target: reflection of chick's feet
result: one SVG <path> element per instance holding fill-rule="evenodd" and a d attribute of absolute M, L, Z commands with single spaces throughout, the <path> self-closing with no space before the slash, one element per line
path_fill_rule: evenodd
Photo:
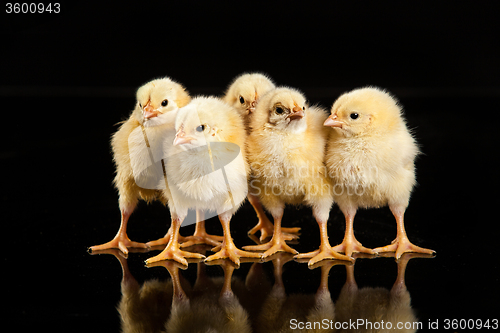
<path fill-rule="evenodd" d="M 335 251 L 334 251 L 332 247 L 328 245 L 329 246 L 321 246 L 318 250 L 306 253 L 302 253 L 295 256 L 294 258 L 297 259 L 307 258 L 311 258 L 308 263 L 308 266 L 311 266 L 323 260 L 328 259 L 334 259 L 348 261 L 354 261 L 354 259 L 349 256 L 343 255 Z"/>
<path fill-rule="evenodd" d="M 274 225 L 267 219 L 259 219 L 259 222 L 247 233 L 252 235 L 260 231 L 261 234 L 259 240 L 263 241 L 267 238 L 273 235 Z M 300 238 L 299 237 L 301 227 L 296 227 L 294 228 L 281 228 L 285 240 L 291 240 Z"/>
<path fill-rule="evenodd" d="M 230 243 L 223 242 L 223 244 L 219 247 L 217 249 L 218 252 L 212 255 L 205 259 L 205 262 L 209 262 L 215 260 L 228 258 L 238 266 L 240 265 L 240 258 L 259 258 L 262 256 L 258 253 L 249 252 L 238 249 L 233 242 L 228 242 Z"/>
<path fill-rule="evenodd" d="M 261 245 L 249 246 L 242 247 L 246 250 L 251 251 L 266 251 L 261 254 L 261 258 L 265 258 L 270 256 L 278 252 L 286 252 L 294 254 L 299 254 L 296 250 L 287 245 L 285 241 L 285 237 L 281 233 L 277 238 L 275 233 L 273 237 L 269 242 Z"/>
<path fill-rule="evenodd" d="M 131 241 L 128 237 L 126 233 L 118 233 L 114 239 L 108 242 L 103 244 L 90 247 L 89 250 L 90 252 L 116 248 L 120 249 L 124 254 L 128 254 L 128 248 L 142 248 L 146 249 L 149 247 L 147 244 Z"/>
<path fill-rule="evenodd" d="M 411 243 L 407 237 L 399 237 L 394 240 L 390 245 L 382 247 L 375 248 L 374 251 L 375 253 L 386 252 L 396 252 L 395 255 L 396 259 L 399 259 L 403 253 L 408 252 L 412 252 L 428 254 L 434 254 L 435 251 L 417 246 Z"/>
<path fill-rule="evenodd" d="M 332 250 L 337 252 L 341 252 L 346 254 L 346 256 L 351 257 L 354 252 L 366 253 L 370 254 L 374 254 L 377 253 L 373 250 L 369 248 L 364 247 L 354 236 L 344 238 L 343 242 L 340 244 L 336 246 L 332 247 Z"/>
<path fill-rule="evenodd" d="M 146 260 L 146 264 L 150 264 L 156 262 L 164 260 L 173 260 L 187 266 L 189 264 L 185 258 L 205 259 L 204 255 L 198 253 L 194 253 L 180 250 L 178 244 L 174 245 L 170 243 L 161 253 L 153 257 Z"/>

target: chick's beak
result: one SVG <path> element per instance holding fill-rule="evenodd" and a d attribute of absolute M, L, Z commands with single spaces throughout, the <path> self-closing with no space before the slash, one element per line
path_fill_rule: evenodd
<path fill-rule="evenodd" d="M 255 111 L 256 101 L 254 100 L 255 101 L 251 102 L 248 109 L 249 113 L 251 113 Z"/>
<path fill-rule="evenodd" d="M 300 107 L 296 106 L 292 109 L 292 113 L 287 117 L 291 120 L 300 119 L 304 117 L 304 113 L 302 109 Z"/>
<path fill-rule="evenodd" d="M 175 146 L 183 144 L 191 143 L 192 140 L 194 140 L 194 138 L 187 136 L 183 129 L 181 128 L 176 134 L 173 144 Z"/>
<path fill-rule="evenodd" d="M 337 115 L 332 115 L 328 117 L 324 123 L 324 126 L 335 127 L 342 128 L 343 123 L 337 119 Z"/>
<path fill-rule="evenodd" d="M 151 105 L 150 102 L 148 102 L 143 109 L 143 115 L 145 119 L 148 119 L 159 116 L 158 115 L 159 111 L 155 110 Z"/>

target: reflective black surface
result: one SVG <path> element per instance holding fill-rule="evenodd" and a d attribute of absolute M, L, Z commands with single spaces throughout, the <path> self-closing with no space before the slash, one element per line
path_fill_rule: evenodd
<path fill-rule="evenodd" d="M 499 298 L 496 221 L 498 217 L 498 156 L 497 113 L 500 97 L 498 86 L 498 31 L 491 8 L 436 8 L 433 12 L 422 8 L 396 7 L 382 11 L 378 8 L 279 8 L 278 4 L 267 10 L 248 9 L 256 21 L 240 31 L 236 14 L 245 7 L 229 10 L 169 8 L 168 16 L 182 9 L 182 18 L 172 18 L 172 31 L 155 22 L 147 30 L 130 22 L 153 22 L 148 14 L 167 13 L 166 8 L 123 8 L 95 11 L 74 5 L 61 17 L 10 16 L 5 19 L 2 40 L 11 49 L 3 54 L 0 104 L 5 118 L 1 139 L 3 254 L 5 316 L 23 331 L 41 329 L 77 332 L 116 332 L 142 320 L 159 332 L 178 323 L 172 313 L 173 288 L 169 271 L 164 267 L 145 267 L 143 261 L 159 252 L 129 253 L 127 261 L 118 253 L 87 254 L 87 247 L 110 240 L 119 228 L 120 215 L 115 191 L 111 184 L 114 172 L 109 145 L 110 136 L 133 107 L 135 87 L 156 76 L 170 75 L 186 85 L 191 94 L 221 94 L 232 78 L 245 70 L 264 70 L 279 83 L 302 89 L 310 101 L 329 108 L 341 92 L 369 84 L 385 87 L 398 97 L 423 153 L 416 161 L 418 183 L 405 216 L 407 232 L 413 243 L 438 251 L 434 258 L 405 258 L 396 262 L 393 257 L 357 258 L 354 268 L 335 261 L 314 269 L 294 260 L 284 263 L 282 274 L 275 270 L 281 258 L 261 263 L 243 263 L 233 273 L 233 290 L 238 300 L 218 301 L 224 274 L 223 266 L 192 263 L 180 272 L 183 290 L 191 301 L 189 309 L 176 304 L 178 311 L 196 312 L 192 324 L 208 325 L 201 314 L 208 299 L 213 302 L 211 319 L 222 324 L 228 315 L 247 314 L 249 319 L 238 321 L 240 331 L 268 332 L 291 320 L 369 318 L 377 308 L 381 319 L 388 321 L 396 310 L 383 304 L 401 304 L 398 309 L 428 330 L 430 322 L 438 324 L 439 332 L 446 329 L 446 319 L 487 320 L 499 319 L 495 301 Z M 385 246 L 396 237 L 396 223 L 388 208 L 358 211 L 354 226 L 357 238 L 367 247 Z M 170 219 L 168 210 L 158 203 L 148 205 L 141 203 L 129 222 L 129 236 L 138 242 L 160 238 L 167 230 Z M 314 250 L 319 244 L 319 230 L 309 210 L 286 208 L 282 226 L 300 226 L 303 234 L 293 247 L 302 252 Z M 237 247 L 254 244 L 246 232 L 257 222 L 252 208 L 247 202 L 232 219 L 231 227 Z M 330 213 L 329 230 L 331 245 L 341 242 L 345 224 L 341 213 L 335 205 Z M 331 304 L 326 297 L 315 297 L 329 264 L 337 264 L 330 268 L 328 280 Z M 131 295 L 137 287 L 152 290 L 153 300 L 142 303 Z M 273 19 L 286 17 L 296 23 L 289 34 Z M 124 298 L 130 296 L 133 316 L 117 310 Z M 208 231 L 219 235 L 222 231 L 218 220 L 207 221 Z M 406 260 L 405 289 L 398 282 Z M 193 234 L 194 226 L 182 227 L 181 235 Z M 184 40 L 186 48 L 175 51 L 167 45 L 177 45 Z M 376 301 L 363 303 L 373 293 Z M 148 305 L 157 305 L 157 310 L 146 310 Z M 233 304 L 231 313 L 223 305 Z M 94 12 L 94 24 L 87 22 Z"/>

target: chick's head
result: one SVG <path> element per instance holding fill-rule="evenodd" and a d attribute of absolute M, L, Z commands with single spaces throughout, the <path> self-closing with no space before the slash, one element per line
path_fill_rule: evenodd
<path fill-rule="evenodd" d="M 335 129 L 347 137 L 373 133 L 377 131 L 389 131 L 394 128 L 401 122 L 401 109 L 398 105 L 397 101 L 388 93 L 380 89 L 372 87 L 366 87 L 351 91 L 340 96 L 334 103 L 331 110 L 331 114 L 324 123 L 325 126 L 329 126 Z"/>
<path fill-rule="evenodd" d="M 229 87 L 224 97 L 224 101 L 239 111 L 241 115 L 246 116 L 254 112 L 257 102 L 261 96 L 271 89 L 276 87 L 270 78 L 260 73 L 244 73 L 236 78 Z"/>
<path fill-rule="evenodd" d="M 308 108 L 305 97 L 299 91 L 292 88 L 282 87 L 270 91 L 264 95 L 257 106 L 255 120 L 252 126 L 254 128 L 264 126 L 265 128 L 299 133 L 305 131 L 307 127 L 306 117 Z"/>
<path fill-rule="evenodd" d="M 230 142 L 242 145 L 245 139 L 245 130 L 241 118 L 233 108 L 224 102 L 214 97 L 202 97 L 193 98 L 192 102 L 185 107 L 179 109 L 175 123 L 176 136 L 174 140 L 174 146 L 180 146 L 186 150 L 205 145 L 211 142 Z"/>
<path fill-rule="evenodd" d="M 137 103 L 134 112 L 136 119 L 142 124 L 147 127 L 151 127 L 160 125 L 170 121 L 174 122 L 175 116 L 175 110 L 188 104 L 190 100 L 190 96 L 182 85 L 166 77 L 166 78 L 152 80 L 139 88 L 136 94 Z"/>

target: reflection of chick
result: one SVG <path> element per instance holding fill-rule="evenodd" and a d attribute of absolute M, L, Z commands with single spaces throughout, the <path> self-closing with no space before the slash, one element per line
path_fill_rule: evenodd
<path fill-rule="evenodd" d="M 130 154 L 138 147 L 129 147 L 129 137 L 136 128 L 141 127 L 151 141 L 160 134 L 166 126 L 172 126 L 177 108 L 184 106 L 190 101 L 189 95 L 181 85 L 168 78 L 152 80 L 137 90 L 137 104 L 129 118 L 112 137 L 111 143 L 113 151 L 113 156 L 116 166 L 116 175 L 114 183 L 119 193 L 119 203 L 121 214 L 121 227 L 112 241 L 98 246 L 92 246 L 89 250 L 94 251 L 112 248 L 118 248 L 127 255 L 128 248 L 135 247 L 147 248 L 145 244 L 131 241 L 127 235 L 127 224 L 130 216 L 136 207 L 139 198 L 149 202 L 160 199 L 165 205 L 165 201 L 161 196 L 161 191 L 141 188 L 135 183 Z M 142 152 L 147 158 L 148 152 Z"/>
<path fill-rule="evenodd" d="M 171 315 L 165 326 L 167 333 L 183 332 L 190 332 L 197 333 L 212 332 L 231 333 L 236 332 L 251 333 L 251 327 L 247 313 L 244 308 L 240 305 L 239 301 L 232 291 L 231 286 L 232 281 L 244 288 L 243 281 L 233 281 L 232 275 L 234 269 L 230 263 L 223 264 L 224 272 L 224 278 L 208 279 L 205 274 L 205 270 L 204 264 L 198 264 L 200 270 L 195 285 L 192 296 L 188 299 L 183 295 L 178 293 L 174 295 Z"/>
<path fill-rule="evenodd" d="M 252 131 L 248 140 L 249 159 L 254 179 L 250 183 L 250 191 L 259 196 L 264 206 L 273 215 L 275 228 L 271 241 L 262 245 L 244 247 L 248 250 L 265 251 L 262 256 L 267 257 L 279 251 L 283 251 L 296 254 L 297 252 L 286 244 L 281 229 L 281 221 L 285 204 L 299 205 L 304 204 L 311 207 L 315 218 L 320 227 L 321 235 L 321 246 L 317 253 L 312 254 L 311 264 L 317 261 L 327 258 L 335 258 L 348 260 L 348 258 L 332 250 L 328 242 L 327 223 L 331 206 L 333 202 L 330 185 L 324 166 L 324 155 L 327 133 L 323 125 L 326 115 L 323 110 L 317 107 L 307 107 L 304 96 L 296 90 L 289 88 L 278 88 L 265 94 L 259 102 L 251 123 Z"/>
<path fill-rule="evenodd" d="M 214 211 L 218 214 L 224 231 L 224 239 L 219 252 L 206 259 L 209 260 L 228 258 L 239 265 L 239 257 L 258 257 L 258 254 L 243 251 L 236 248 L 231 237 L 229 225 L 232 216 L 240 206 L 246 197 L 247 189 L 248 166 L 245 159 L 245 130 L 240 116 L 227 104 L 213 97 L 197 97 L 187 106 L 179 110 L 176 119 L 175 128 L 177 132 L 166 167 L 169 187 L 165 192 L 172 217 L 173 236 L 164 251 L 155 257 L 148 259 L 147 263 L 167 259 L 173 259 L 184 264 L 188 262 L 182 257 L 187 257 L 189 253 L 179 250 L 179 245 L 177 239 L 180 225 L 186 216 L 189 208 L 193 208 Z M 196 255 L 190 253 L 189 258 Z M 204 257 L 199 254 L 195 257 Z"/>
<path fill-rule="evenodd" d="M 329 174 L 334 183 L 333 191 L 335 199 L 346 218 L 346 231 L 343 243 L 333 249 L 344 252 L 349 256 L 354 252 L 364 252 L 368 253 L 390 251 L 395 251 L 397 259 L 405 252 L 433 253 L 433 251 L 413 245 L 406 235 L 403 218 L 415 180 L 414 160 L 418 152 L 418 148 L 406 125 L 397 102 L 387 92 L 374 88 L 363 88 L 344 94 L 333 104 L 330 116 L 323 125 L 332 127 L 327 150 L 326 163 Z M 391 245 L 373 250 L 365 248 L 355 239 L 353 231 L 353 220 L 358 207 L 379 207 L 388 205 L 397 220 L 397 238 Z"/>
<path fill-rule="evenodd" d="M 358 327 L 359 330 L 341 329 L 336 332 L 379 332 L 383 331 L 416 332 L 419 323 L 411 306 L 410 294 L 406 288 L 404 277 L 407 263 L 414 256 L 421 256 L 421 254 L 411 254 L 407 253 L 402 256 L 398 263 L 398 273 L 396 281 L 391 290 L 379 287 L 366 287 L 358 289 L 354 276 L 354 265 L 346 266 L 347 278 L 336 303 L 338 327 L 342 327 L 342 323 L 357 322 L 361 324 L 360 320 L 364 320 L 363 324 Z M 381 326 L 375 326 L 383 323 L 386 330 L 380 330 Z M 344 324 L 344 327 L 349 327 L 349 325 Z M 386 329 L 389 327 L 393 329 Z"/>
<path fill-rule="evenodd" d="M 122 332 L 126 333 L 139 332 L 161 332 L 168 318 L 170 312 L 173 292 L 172 281 L 160 281 L 156 279 L 145 281 L 141 286 L 137 281 L 129 270 L 127 259 L 123 258 L 118 249 L 107 249 L 99 253 L 108 253 L 114 255 L 119 261 L 121 265 L 123 276 L 121 284 L 122 297 L 117 307 L 121 320 Z M 179 283 L 181 283 L 184 290 L 190 291 L 190 284 L 182 278 Z"/>
<path fill-rule="evenodd" d="M 237 77 L 230 85 L 223 99 L 227 103 L 239 111 L 243 118 L 248 133 L 249 133 L 250 120 L 259 99 L 262 96 L 267 92 L 275 88 L 275 86 L 271 79 L 264 75 L 259 73 L 246 73 Z M 260 240 L 262 241 L 272 234 L 274 227 L 267 217 L 257 196 L 249 193 L 248 198 L 255 210 L 259 219 L 258 224 L 247 233 L 254 234 L 259 231 L 261 232 Z M 298 232 L 301 228 L 282 228 L 283 232 L 291 233 Z"/>
<path fill-rule="evenodd" d="M 331 267 L 337 263 L 330 261 L 321 263 L 321 282 L 316 294 L 293 294 L 287 297 L 282 277 L 283 265 L 293 258 L 289 253 L 278 253 L 276 259 L 273 259 L 275 283 L 270 293 L 264 302 L 256 322 L 256 327 L 255 331 L 258 333 L 277 332 L 333 332 L 333 325 L 335 318 L 335 307 L 328 288 L 328 277 Z"/>

